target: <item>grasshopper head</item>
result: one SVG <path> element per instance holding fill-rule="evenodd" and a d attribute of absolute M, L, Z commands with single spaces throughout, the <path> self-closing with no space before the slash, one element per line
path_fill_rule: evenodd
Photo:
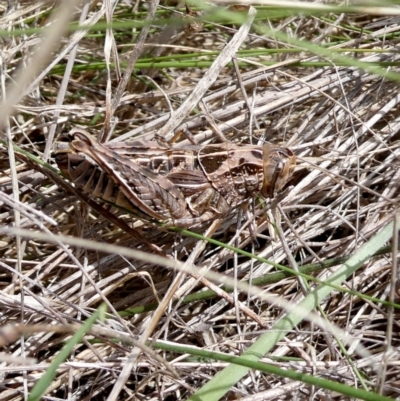
<path fill-rule="evenodd" d="M 274 198 L 274 192 L 282 189 L 291 176 L 296 163 L 296 157 L 290 149 L 268 145 L 264 145 L 263 150 L 264 180 L 261 192 L 264 197 Z"/>

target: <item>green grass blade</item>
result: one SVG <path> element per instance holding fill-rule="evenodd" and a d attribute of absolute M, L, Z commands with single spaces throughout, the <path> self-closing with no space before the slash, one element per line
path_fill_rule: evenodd
<path fill-rule="evenodd" d="M 61 363 L 65 361 L 71 353 L 76 345 L 80 342 L 85 335 L 98 319 L 102 320 L 106 311 L 106 305 L 102 304 L 92 315 L 71 338 L 65 345 L 49 367 L 33 388 L 28 398 L 28 401 L 35 401 L 40 400 L 45 393 L 47 388 L 50 386 L 54 378 Z"/>
<path fill-rule="evenodd" d="M 329 390 L 337 392 L 346 396 L 368 401 L 394 401 L 394 399 L 380 395 L 374 392 L 370 392 L 330 380 L 313 376 L 308 374 L 300 373 L 290 369 L 282 369 L 276 366 L 262 362 L 252 361 L 247 358 L 241 357 L 237 357 L 207 350 L 182 346 L 174 344 L 167 344 L 158 342 L 152 345 L 156 348 L 184 354 L 198 355 L 199 357 L 231 363 L 237 366 L 258 370 L 267 373 L 291 379 L 292 380 L 301 381 L 308 384 Z M 196 394 L 188 400 L 198 401 L 203 400 L 210 400 L 215 398 L 203 397 L 199 398 Z"/>
<path fill-rule="evenodd" d="M 329 295 L 333 290 L 329 285 L 320 285 L 298 304 L 299 309 L 287 314 L 273 326 L 252 345 L 244 353 L 242 357 L 251 361 L 257 361 L 274 347 L 278 341 L 285 337 L 290 330 L 304 320 L 309 313 Z M 336 286 L 340 285 L 343 281 L 357 270 L 361 266 L 392 237 L 393 231 L 393 221 L 387 225 L 377 234 L 361 247 L 338 271 L 333 273 L 327 282 Z M 250 368 L 231 364 L 216 375 L 189 399 L 191 401 L 217 401 L 233 386 L 247 374 Z"/>

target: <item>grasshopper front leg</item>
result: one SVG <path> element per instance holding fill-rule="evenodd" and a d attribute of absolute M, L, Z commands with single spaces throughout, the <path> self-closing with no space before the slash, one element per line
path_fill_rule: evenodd
<path fill-rule="evenodd" d="M 225 199 L 212 185 L 202 171 L 196 170 L 187 170 L 185 171 L 173 172 L 165 176 L 174 183 L 180 191 L 184 194 L 187 206 L 189 212 L 186 217 L 174 221 L 173 224 L 179 227 L 189 227 L 209 221 L 217 218 L 221 218 L 228 214 L 231 209 Z"/>

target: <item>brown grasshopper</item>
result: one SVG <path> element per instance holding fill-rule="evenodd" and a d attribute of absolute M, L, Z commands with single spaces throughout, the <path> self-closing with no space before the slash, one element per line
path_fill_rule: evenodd
<path fill-rule="evenodd" d="M 180 148 L 161 145 L 156 142 L 130 141 L 119 143 L 100 144 L 87 132 L 75 129 L 66 136 L 66 142 L 57 142 L 54 152 L 57 164 L 64 175 L 86 192 L 107 202 L 132 212 L 143 220 L 161 223 L 168 226 L 189 227 L 226 215 L 234 208 L 261 194 L 265 198 L 273 198 L 275 191 L 282 189 L 290 177 L 295 165 L 295 157 L 290 149 L 268 144 L 260 146 L 226 143 L 188 146 Z"/>

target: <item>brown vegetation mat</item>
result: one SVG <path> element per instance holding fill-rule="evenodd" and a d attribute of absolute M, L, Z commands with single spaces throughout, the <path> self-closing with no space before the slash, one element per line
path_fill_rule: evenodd
<path fill-rule="evenodd" d="M 0 400 L 20 400 L 49 366 L 70 334 L 102 302 L 107 302 L 111 316 L 101 325 L 110 332 L 88 335 L 58 370 L 48 394 L 59 399 L 106 399 L 129 358 L 136 363 L 118 399 L 167 400 L 186 399 L 226 365 L 218 362 L 182 358 L 178 353 L 159 353 L 173 367 L 179 379 L 167 372 L 163 361 L 144 351 L 134 359 L 131 342 L 116 340 L 121 332 L 136 340 L 148 334 L 151 339 L 191 345 L 238 356 L 280 317 L 284 310 L 254 295 L 225 292 L 209 299 L 169 305 L 159 312 L 128 313 L 126 309 L 153 304 L 164 298 L 178 272 L 144 258 L 131 258 L 108 252 L 107 245 L 117 245 L 155 255 L 152 250 L 106 217 L 112 213 L 168 256 L 168 267 L 176 261 L 189 261 L 198 268 L 206 268 L 232 278 L 250 281 L 276 271 L 275 267 L 212 243 L 202 243 L 196 238 L 146 224 L 114 208 L 93 209 L 71 192 L 71 186 L 61 186 L 65 179 L 17 152 L 14 168 L 7 147 L 0 144 L 0 225 L 44 233 L 49 237 L 0 235 L 0 326 L 23 324 L 5 343 L 0 359 L 5 358 L 0 371 Z M 296 54 L 285 50 L 296 48 L 270 36 L 262 36 L 252 31 L 239 49 L 258 52 L 237 54 L 238 75 L 232 63 L 220 70 L 213 85 L 175 131 L 188 130 L 199 144 L 217 140 L 211 120 L 231 142 L 260 144 L 267 142 L 291 148 L 297 157 L 297 169 L 274 206 L 269 200 L 254 198 L 251 222 L 235 209 L 211 238 L 289 267 L 352 255 L 392 219 L 400 198 L 400 141 L 399 84 L 357 66 L 336 65 L 301 48 Z M 113 103 L 121 75 L 127 67 L 140 29 L 117 29 L 107 42 L 104 31 L 70 34 L 48 58 L 56 61 L 52 70 L 42 67 L 43 75 L 25 90 L 3 132 L 12 135 L 13 142 L 30 154 L 55 166 L 50 152 L 59 135 L 79 125 L 95 135 L 108 129 L 115 141 L 130 138 L 152 139 L 190 94 L 207 70 L 208 54 L 219 53 L 241 25 L 204 23 L 185 28 L 177 23 L 181 16 L 161 7 L 157 18 L 176 18 L 160 27 L 153 25 L 139 52 L 149 65 L 134 70 L 114 112 Z M 367 389 L 399 397 L 399 309 L 392 310 L 393 332 L 388 334 L 388 307 L 342 291 L 334 291 L 320 306 L 329 321 L 355 339 L 342 350 L 333 335 L 305 320 L 271 350 L 275 365 L 327 378 L 357 387 L 361 386 L 354 370 L 363 374 Z M 263 23 L 297 38 L 322 45 L 334 54 L 341 48 L 353 49 L 346 54 L 351 59 L 383 66 L 399 63 L 398 20 L 366 15 L 327 15 L 318 17 L 293 15 Z M 332 393 L 254 370 L 232 389 L 232 397 L 259 396 L 251 399 L 311 399 Z M 391 275 L 392 261 L 389 253 L 371 258 L 345 282 L 343 287 L 386 301 L 396 278 Z M 29 64 L 33 47 L 39 41 L 40 31 L 20 36 L 2 38 L 1 77 L 6 84 L 11 83 L 18 65 Z M 53 3 L 25 3 L 13 11 L 0 1 L 0 25 L 2 30 L 45 26 Z M 138 5 L 128 1 L 117 4 L 113 15 L 99 2 L 93 2 L 84 20 L 142 21 L 146 14 L 133 14 Z M 264 286 L 265 290 L 295 305 L 303 296 L 300 279 L 290 276 Z M 182 298 L 204 288 L 204 282 L 186 276 L 172 292 Z M 97 242 L 98 249 L 56 240 L 49 235 L 60 234 Z M 321 280 L 329 276 L 337 266 L 314 273 Z M 19 197 L 15 198 L 10 167 L 16 173 Z M 354 343 L 362 344 L 369 353 L 360 355 Z M 252 241 L 249 226 L 257 229 L 257 241 Z M 177 56 L 192 54 L 187 66 Z M 207 225 L 193 229 L 200 234 L 206 234 Z M 391 354 L 386 353 L 387 340 L 394 347 Z M 66 86 L 65 99 L 57 98 Z M 74 68 L 68 76 L 68 59 Z M 112 62 L 108 75 L 105 60 Z M 17 334 L 22 332 L 28 333 L 22 341 Z M 307 282 L 311 289 L 318 284 Z"/>

